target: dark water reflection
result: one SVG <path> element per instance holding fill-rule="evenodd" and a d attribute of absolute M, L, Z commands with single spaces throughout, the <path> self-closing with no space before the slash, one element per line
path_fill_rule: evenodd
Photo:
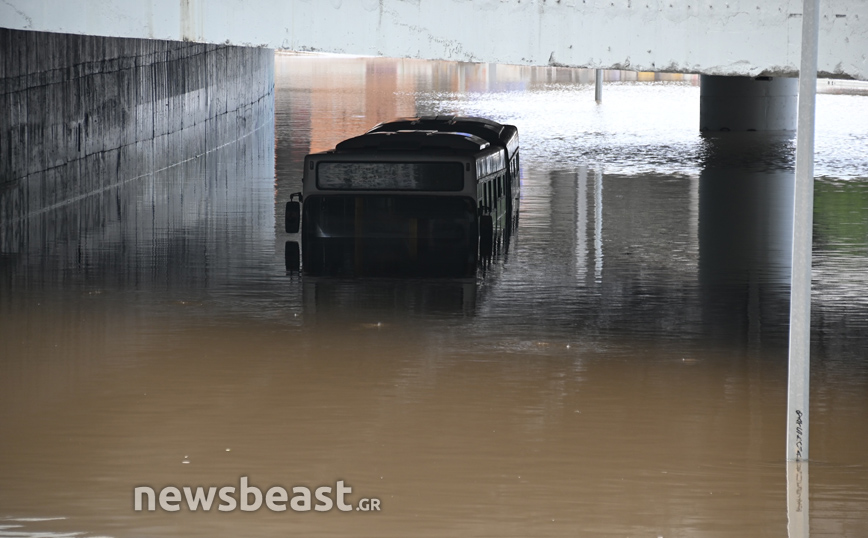
<path fill-rule="evenodd" d="M 278 57 L 275 145 L 266 131 L 195 163 L 29 223 L 33 230 L 19 246 L 4 246 L 0 287 L 0 536 L 183 536 L 366 535 L 389 536 L 784 536 L 787 532 L 787 472 L 783 459 L 793 141 L 786 137 L 702 137 L 698 131 L 698 87 L 688 81 L 611 83 L 597 108 L 587 74 L 565 70 L 364 59 Z M 473 281 L 310 279 L 285 272 L 281 206 L 299 186 L 301 158 L 388 118 L 414 114 L 459 113 L 515 122 L 522 136 L 523 186 L 519 229 L 509 249 Z M 839 107 L 832 95 L 820 97 L 820 131 L 815 226 L 814 352 L 812 391 L 811 533 L 815 536 L 868 536 L 868 356 L 868 264 L 868 163 L 846 140 L 865 135 L 867 105 Z M 380 513 L 134 513 L 131 489 L 137 485 L 235 485 L 243 474 L 259 487 L 327 484 L 343 478 L 355 489 L 351 498 L 380 497 Z M 72 222 L 67 235 L 40 233 L 58 222 Z"/>

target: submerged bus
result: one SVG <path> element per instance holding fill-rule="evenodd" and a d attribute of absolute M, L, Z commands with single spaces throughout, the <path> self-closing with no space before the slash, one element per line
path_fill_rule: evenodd
<path fill-rule="evenodd" d="M 507 242 L 518 218 L 518 141 L 516 128 L 477 118 L 409 118 L 379 125 L 367 133 L 341 142 L 332 150 L 305 156 L 302 192 L 294 194 L 286 208 L 286 232 L 301 233 L 301 251 L 296 244 L 287 244 L 287 266 L 292 269 L 300 260 L 303 273 L 316 276 L 384 276 L 469 277 L 475 274 L 478 264 Z"/>
<path fill-rule="evenodd" d="M 518 132 L 516 126 L 501 124 L 484 118 L 447 116 L 426 116 L 428 117 L 404 118 L 380 124 L 369 131 L 369 133 L 410 130 L 431 130 L 445 132 L 467 133 L 481 138 L 494 146 L 502 148 L 506 152 L 507 164 L 503 186 L 498 188 L 497 196 L 493 197 L 487 205 L 491 210 L 495 233 L 510 232 L 517 226 L 517 219 L 520 196 L 519 147 Z M 495 246 L 500 242 L 494 241 Z"/>

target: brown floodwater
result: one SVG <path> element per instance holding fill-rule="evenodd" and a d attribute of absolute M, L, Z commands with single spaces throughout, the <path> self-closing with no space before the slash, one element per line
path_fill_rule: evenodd
<path fill-rule="evenodd" d="M 868 166 L 868 95 L 818 95 L 811 406 L 811 461 L 789 480 L 785 454 L 788 295 L 794 140 L 787 136 L 702 136 L 698 127 L 699 91 L 696 78 L 609 73 L 602 106 L 595 105 L 592 71 L 379 59 L 277 55 L 275 125 L 193 161 L 29 219 L 26 234 L 0 256 L 0 538 L 240 536 L 690 536 L 868 536 Z M 283 204 L 300 186 L 302 157 L 394 117 L 437 113 L 482 116 L 517 125 L 521 136 L 522 194 L 518 232 L 476 279 L 455 280 L 307 278 L 284 268 Z M 376 497 L 380 511 L 272 512 L 135 511 L 134 487 L 238 487 L 242 476 L 261 489 L 349 485 L 349 502 Z M 809 528 L 799 529 L 800 514 L 788 509 L 789 505 L 809 508 Z M 63 222 L 66 233 L 44 233 Z"/>

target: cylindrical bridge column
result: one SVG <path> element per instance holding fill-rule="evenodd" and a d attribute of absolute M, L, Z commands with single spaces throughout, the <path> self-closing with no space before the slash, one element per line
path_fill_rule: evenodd
<path fill-rule="evenodd" d="M 740 132 L 749 131 L 783 131 L 796 130 L 798 86 L 798 78 L 720 76 L 702 75 L 700 91 L 700 130 L 713 132 L 726 131 Z"/>

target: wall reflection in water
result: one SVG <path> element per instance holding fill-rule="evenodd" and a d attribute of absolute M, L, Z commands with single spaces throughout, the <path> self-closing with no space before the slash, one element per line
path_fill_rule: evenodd
<path fill-rule="evenodd" d="M 280 57 L 277 66 L 275 154 L 265 142 L 228 150 L 182 179 L 180 175 L 138 185 L 120 197 L 121 217 L 72 240 L 30 245 L 26 258 L 4 260 L 0 306 L 0 420 L 7 434 L 0 435 L 0 517 L 66 517 L 60 521 L 14 522 L 24 536 L 48 531 L 111 536 L 345 535 L 413 536 L 782 536 L 789 530 L 784 432 L 790 142 L 703 138 L 697 130 L 698 89 L 688 83 L 611 83 L 603 107 L 594 105 L 591 85 L 548 70 L 376 59 Z M 284 271 L 282 204 L 299 187 L 301 157 L 394 116 L 440 112 L 515 119 L 523 138 L 521 220 L 508 252 L 470 282 L 435 282 L 406 279 L 308 279 Z M 833 176 L 817 181 L 816 326 L 812 419 L 811 529 L 814 535 L 868 536 L 868 483 L 864 451 L 868 438 L 868 379 L 864 259 L 868 252 L 868 180 Z M 355 489 L 351 498 L 380 497 L 381 513 L 136 514 L 130 507 L 134 485 L 235 485 L 242 475 L 260 487 L 326 484 L 343 478 Z M 842 130 L 867 119 L 852 106 L 837 124 Z M 851 154 L 821 157 L 825 163 L 859 160 Z M 110 215 L 117 198 L 107 198 L 98 210 Z"/>
<path fill-rule="evenodd" d="M 17 223 L 19 232 L 15 246 L 4 253 L 4 286 L 9 293 L 19 287 L 42 287 L 49 283 L 67 283 L 92 289 L 131 288 L 141 291 L 182 289 L 186 292 L 225 284 L 232 275 L 249 267 L 255 259 L 271 261 L 273 254 L 261 244 L 271 240 L 274 222 L 272 170 L 269 164 L 274 159 L 273 127 L 268 125 L 237 141 L 195 158 L 157 172 L 133 171 L 134 179 L 50 211 L 36 214 Z M 219 230 L 214 228 L 217 220 L 226 223 Z"/>

